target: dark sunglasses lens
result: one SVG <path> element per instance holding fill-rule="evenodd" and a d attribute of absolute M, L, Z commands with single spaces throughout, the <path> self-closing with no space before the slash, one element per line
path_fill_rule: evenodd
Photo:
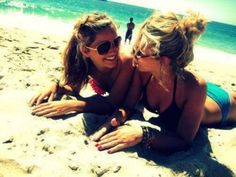
<path fill-rule="evenodd" d="M 143 55 L 141 51 L 140 50 L 136 52 L 136 57 L 139 58 L 143 57 Z"/>
<path fill-rule="evenodd" d="M 107 42 L 105 42 L 101 44 L 97 47 L 97 50 L 100 55 L 104 55 L 104 54 L 108 53 L 109 49 L 110 51 L 111 44 L 108 40 Z"/>
<path fill-rule="evenodd" d="M 115 39 L 114 38 L 114 42 L 113 42 L 115 47 L 119 47 L 121 41 L 121 37 L 120 36 L 118 37 Z"/>

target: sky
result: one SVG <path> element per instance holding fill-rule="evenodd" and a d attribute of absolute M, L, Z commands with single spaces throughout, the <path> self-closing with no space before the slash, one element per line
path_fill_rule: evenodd
<path fill-rule="evenodd" d="M 151 8 L 160 10 L 165 11 L 176 11 L 174 12 L 179 13 L 183 14 L 186 10 L 192 10 L 197 11 L 201 13 L 210 20 L 217 21 L 230 24 L 236 25 L 236 0 L 108 0 L 111 1 L 129 4 L 134 5 Z"/>

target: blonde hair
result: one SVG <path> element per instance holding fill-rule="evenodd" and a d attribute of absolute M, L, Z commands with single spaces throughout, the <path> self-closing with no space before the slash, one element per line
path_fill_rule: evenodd
<path fill-rule="evenodd" d="M 80 52 L 81 47 L 90 46 L 94 41 L 98 33 L 106 29 L 111 29 L 115 31 L 117 30 L 115 22 L 107 15 L 103 13 L 96 13 L 96 12 L 84 16 L 79 18 L 76 22 L 74 26 L 73 33 L 66 47 L 62 57 L 63 61 L 64 68 L 63 79 L 63 84 L 66 85 L 66 84 L 70 85 L 74 88 L 78 88 L 79 90 L 88 83 L 88 77 L 90 69 L 93 64 L 91 60 L 84 57 L 81 51 Z"/>
<path fill-rule="evenodd" d="M 141 27 L 139 34 L 140 39 L 141 38 L 145 37 L 148 45 L 155 55 L 160 56 L 166 56 L 171 59 L 171 63 L 173 70 L 176 74 L 180 74 L 183 70 L 193 59 L 193 46 L 194 42 L 205 30 L 207 22 L 205 18 L 201 17 L 199 13 L 190 12 L 185 16 L 180 17 L 173 13 L 160 13 L 156 12 L 148 18 Z"/>

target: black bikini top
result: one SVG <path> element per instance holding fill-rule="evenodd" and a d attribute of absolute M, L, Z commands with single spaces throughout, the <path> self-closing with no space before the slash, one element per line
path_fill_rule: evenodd
<path fill-rule="evenodd" d="M 151 117 L 150 122 L 154 124 L 159 124 L 161 120 L 161 124 L 162 124 L 167 128 L 174 131 L 176 130 L 178 123 L 182 113 L 182 109 L 179 108 L 176 103 L 175 99 L 177 83 L 177 77 L 175 77 L 174 83 L 174 87 L 173 92 L 172 101 L 170 105 L 165 111 L 161 112 L 160 113 L 157 109 L 153 109 L 148 103 L 147 98 L 147 86 L 151 79 L 151 75 L 144 87 L 143 92 L 143 97 L 142 101 L 145 108 L 154 113 L 159 114 L 159 117 L 157 118 L 152 118 Z"/>

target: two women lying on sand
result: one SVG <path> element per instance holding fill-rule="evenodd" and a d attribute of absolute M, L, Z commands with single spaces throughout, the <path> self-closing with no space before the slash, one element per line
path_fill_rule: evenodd
<path fill-rule="evenodd" d="M 107 15 L 99 13 L 93 13 L 79 19 L 75 25 L 73 34 L 67 46 L 63 56 L 64 66 L 64 76 L 62 82 L 54 84 L 37 95 L 29 103 L 30 107 L 34 105 L 32 114 L 49 117 L 65 114 L 72 111 L 83 112 L 91 112 L 99 114 L 111 114 L 106 123 L 90 138 L 97 142 L 96 146 L 100 150 L 106 150 L 110 153 L 141 143 L 146 148 L 152 148 L 163 151 L 171 152 L 184 149 L 192 143 L 201 124 L 209 125 L 214 124 L 219 124 L 223 126 L 228 122 L 236 121 L 236 96 L 211 83 L 208 83 L 203 79 L 184 68 L 193 60 L 193 46 L 195 41 L 204 31 L 207 23 L 205 19 L 198 14 L 191 13 L 183 17 L 180 17 L 173 13 L 154 13 L 142 24 L 132 51 L 132 57 L 123 54 L 119 51 L 121 38 L 117 35 L 115 23 Z M 151 118 L 149 122 L 160 127 L 161 130 L 156 129 L 129 121 L 125 122 L 133 113 L 135 106 L 140 102 L 150 111 L 157 114 L 158 118 Z M 98 95 L 88 98 L 83 98 L 78 95 L 80 91 L 90 80 L 99 88 L 99 91 L 104 90 L 110 94 L 107 96 Z M 78 100 L 52 101 L 56 93 L 71 94 L 78 96 Z M 45 98 L 48 98 L 48 102 L 42 103 Z M 117 127 L 111 131 L 112 127 Z"/>

